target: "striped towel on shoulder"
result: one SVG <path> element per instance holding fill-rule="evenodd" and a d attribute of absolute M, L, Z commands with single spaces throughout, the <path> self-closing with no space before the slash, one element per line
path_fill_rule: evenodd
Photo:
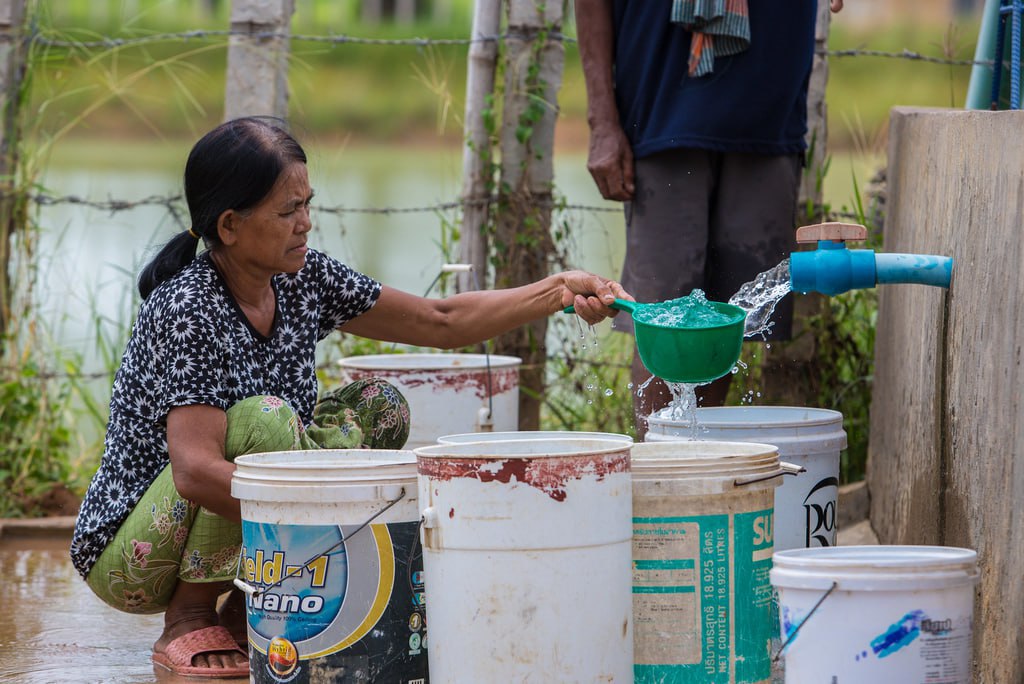
<path fill-rule="evenodd" d="M 750 43 L 750 32 L 748 6 L 747 0 L 672 0 L 671 22 L 679 24 L 692 33 L 691 46 L 688 66 L 689 76 L 698 77 L 712 72 L 715 57 L 736 54 L 746 49 Z"/>

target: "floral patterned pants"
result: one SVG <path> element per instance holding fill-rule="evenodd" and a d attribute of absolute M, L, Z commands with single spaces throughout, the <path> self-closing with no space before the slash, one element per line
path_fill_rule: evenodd
<path fill-rule="evenodd" d="M 108 605 L 130 613 L 157 613 L 165 610 L 178 582 L 228 582 L 235 578 L 241 544 L 241 525 L 216 515 L 179 495 L 175 489 L 170 464 L 156 478 L 92 568 L 87 579 L 88 586 Z M 275 396 L 256 396 L 240 401 L 227 411 L 226 456 L 230 461 L 243 454 L 290 450 L 367 448 L 400 449 L 408 438 L 410 419 L 408 403 L 395 387 L 379 379 L 355 382 L 325 394 L 315 407 L 313 424 L 307 428 L 285 402 Z"/>

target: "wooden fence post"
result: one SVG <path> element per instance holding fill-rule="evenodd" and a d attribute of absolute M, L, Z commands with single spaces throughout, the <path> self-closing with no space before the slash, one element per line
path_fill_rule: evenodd
<path fill-rule="evenodd" d="M 560 39 L 564 4 L 561 0 L 538 4 L 535 0 L 510 0 L 506 46 L 505 87 L 501 140 L 501 177 L 497 223 L 495 233 L 495 251 L 500 255 L 495 272 L 496 287 L 510 287 L 526 284 L 547 276 L 554 249 L 551 234 L 554 129 L 558 111 L 557 92 L 561 85 L 564 61 L 564 47 Z M 538 430 L 545 378 L 547 319 L 541 319 L 498 338 L 496 348 L 499 353 L 510 354 L 521 358 L 519 422 L 523 430 Z"/>
<path fill-rule="evenodd" d="M 268 115 L 285 119 L 288 114 L 288 71 L 290 24 L 294 9 L 294 0 L 233 0 L 232 6 L 225 97 L 225 120 L 252 115 Z"/>
<path fill-rule="evenodd" d="M 490 205 L 492 170 L 492 151 L 489 131 L 484 119 L 486 100 L 494 91 L 498 51 L 497 40 L 481 40 L 498 36 L 501 19 L 501 0 L 475 0 L 471 37 L 474 41 L 469 46 L 464 124 L 462 212 L 462 224 L 460 232 L 460 246 L 461 262 L 473 265 L 481 288 L 487 285 L 489 239 L 485 232 Z M 459 274 L 458 291 L 467 291 L 474 288 L 473 273 Z"/>
<path fill-rule="evenodd" d="M 0 92 L 3 98 L 0 108 L 0 353 L 4 352 L 6 334 L 11 321 L 12 289 L 10 268 L 12 259 L 11 241 L 15 233 L 23 227 L 25 198 L 18 196 L 19 189 L 17 179 L 21 141 L 20 112 L 28 49 L 28 44 L 24 37 L 24 27 L 26 0 L 0 0 Z"/>
<path fill-rule="evenodd" d="M 804 170 L 803 181 L 800 188 L 799 199 L 801 206 L 806 206 L 809 200 L 817 213 L 823 201 L 821 180 L 827 155 L 827 111 L 825 94 L 828 75 L 827 49 L 830 26 L 830 3 L 823 0 L 818 3 L 818 12 L 815 33 L 815 51 L 808 89 L 807 106 L 807 131 L 806 138 L 809 148 L 808 163 Z"/>

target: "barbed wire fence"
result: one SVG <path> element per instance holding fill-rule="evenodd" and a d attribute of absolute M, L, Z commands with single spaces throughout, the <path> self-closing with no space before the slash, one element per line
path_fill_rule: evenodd
<path fill-rule="evenodd" d="M 70 53 L 100 49 L 116 50 L 168 42 L 226 41 L 235 36 L 259 39 L 286 39 L 292 42 L 322 44 L 334 47 L 349 45 L 365 45 L 387 47 L 404 46 L 425 49 L 436 46 L 469 46 L 475 43 L 504 41 L 518 36 L 515 32 L 472 38 L 377 38 L 343 34 L 290 34 L 228 30 L 194 30 L 158 33 L 127 37 L 104 37 L 81 40 L 50 37 L 34 26 L 27 39 L 35 46 L 66 51 Z M 28 201 L 40 207 L 68 205 L 106 212 L 112 215 L 145 207 L 161 207 L 182 230 L 187 228 L 184 217 L 188 215 L 182 194 L 153 195 L 132 199 L 110 197 L 103 199 L 84 197 L 73 194 L 50 194 L 46 192 L 32 192 L 27 197 Z M 489 199 L 458 199 L 414 206 L 381 206 L 313 205 L 317 212 L 336 216 L 353 215 L 387 215 L 456 213 L 473 204 L 488 204 L 497 201 L 497 196 Z M 954 67 L 993 66 L 993 60 L 960 59 L 928 55 L 913 50 L 889 51 L 860 48 L 818 50 L 818 54 L 830 58 L 870 58 L 902 60 Z M 41 380 L 68 378 L 92 380 L 110 377 L 111 371 L 81 371 L 41 369 L 35 376 Z M 621 213 L 621 207 L 560 202 L 551 206 L 557 212 Z M 619 365 L 597 360 L 563 358 L 580 364 L 600 366 Z M 559 33 L 552 33 L 548 38 L 575 46 L 576 38 Z M 829 217 L 858 219 L 858 214 L 830 210 Z M 553 358 L 565 355 L 551 354 Z"/>

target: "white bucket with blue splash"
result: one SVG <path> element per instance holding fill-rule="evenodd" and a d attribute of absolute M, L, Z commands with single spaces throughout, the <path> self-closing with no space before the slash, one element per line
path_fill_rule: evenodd
<path fill-rule="evenodd" d="M 967 684 L 971 683 L 972 625 L 975 587 L 979 579 L 976 552 L 969 549 L 935 546 L 852 546 L 844 547 L 796 549 L 774 553 L 771 581 L 778 591 L 787 684 L 823 683 L 872 684 L 895 682 L 902 684 Z"/>

